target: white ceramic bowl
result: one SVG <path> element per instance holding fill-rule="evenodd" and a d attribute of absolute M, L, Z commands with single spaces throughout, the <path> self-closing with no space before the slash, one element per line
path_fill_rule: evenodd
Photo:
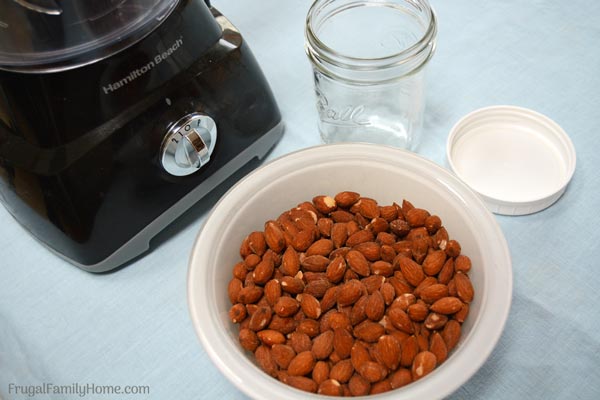
<path fill-rule="evenodd" d="M 407 199 L 415 205 L 440 216 L 450 235 L 461 243 L 463 253 L 469 255 L 474 265 L 470 274 L 476 293 L 468 318 L 463 325 L 463 332 L 460 342 L 445 362 L 426 377 L 405 387 L 367 398 L 372 399 L 404 399 L 441 398 L 453 392 L 471 377 L 486 360 L 499 339 L 509 312 L 512 293 L 512 270 L 510 256 L 505 239 L 493 216 L 477 195 L 452 174 L 439 166 L 413 153 L 380 145 L 358 144 L 335 144 L 315 147 L 288 154 L 261 167 L 248 175 L 228 191 L 212 210 L 198 236 L 191 255 L 188 277 L 188 300 L 192 321 L 199 338 L 209 356 L 226 377 L 243 392 L 255 399 L 275 399 L 302 400 L 328 397 L 302 392 L 280 382 L 261 371 L 239 345 L 237 337 L 238 328 L 228 320 L 229 303 L 227 289 L 234 264 L 239 261 L 239 247 L 244 237 L 253 230 L 262 230 L 265 221 L 278 217 L 280 213 L 320 194 L 334 195 L 342 190 L 350 190 L 375 199 L 382 205 Z"/>

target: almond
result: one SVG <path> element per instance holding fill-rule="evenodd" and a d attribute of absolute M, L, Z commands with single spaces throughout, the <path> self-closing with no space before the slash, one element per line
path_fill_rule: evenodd
<path fill-rule="evenodd" d="M 313 231 L 309 230 L 301 230 L 294 236 L 293 236 L 291 244 L 293 248 L 297 251 L 303 252 L 307 250 L 313 242 L 314 238 Z"/>
<path fill-rule="evenodd" d="M 414 286 L 418 286 L 421 281 L 425 279 L 425 275 L 423 271 L 421 266 L 411 259 L 400 255 L 395 259 L 394 263 L 398 265 L 403 275 L 407 282 Z"/>
<path fill-rule="evenodd" d="M 271 321 L 272 317 L 272 312 L 270 307 L 260 307 L 251 315 L 249 324 L 248 328 L 254 331 L 259 331 L 264 329 L 268 326 Z"/>
<path fill-rule="evenodd" d="M 292 359 L 295 357 L 296 353 L 291 346 L 283 344 L 274 344 L 271 349 L 271 355 L 276 364 L 282 369 L 287 369 Z"/>
<path fill-rule="evenodd" d="M 399 296 L 405 293 L 409 293 L 412 294 L 412 289 L 410 285 L 406 282 L 405 281 L 400 279 L 395 276 L 388 277 L 386 281 L 392 285 L 395 291 L 396 296 Z"/>
<path fill-rule="evenodd" d="M 334 248 L 333 240 L 323 238 L 316 241 L 308 248 L 306 252 L 306 256 L 311 256 L 315 255 L 324 256 L 328 256 Z"/>
<path fill-rule="evenodd" d="M 320 317 L 322 310 L 321 312 L 320 302 L 313 296 L 307 293 L 299 295 L 300 299 L 300 305 L 306 317 L 311 318 L 316 320 Z"/>
<path fill-rule="evenodd" d="M 282 317 L 288 317 L 294 315 L 298 311 L 299 307 L 299 303 L 294 299 L 290 297 L 281 297 L 273 307 L 273 311 L 278 315 Z"/>
<path fill-rule="evenodd" d="M 333 286 L 328 289 L 327 290 L 323 296 L 320 302 L 321 311 L 326 312 L 333 308 L 336 305 L 337 301 L 337 296 L 338 286 Z"/>
<path fill-rule="evenodd" d="M 474 290 L 471 281 L 467 275 L 460 272 L 455 274 L 454 279 L 455 284 L 458 297 L 465 303 L 469 303 L 473 300 L 474 294 Z M 456 261 L 455 264 L 456 267 Z"/>
<path fill-rule="evenodd" d="M 297 325 L 296 321 L 292 318 L 288 317 L 281 317 L 275 313 L 272 317 L 268 327 L 270 329 L 277 330 L 283 333 L 283 334 L 287 334 L 292 332 L 296 329 Z"/>
<path fill-rule="evenodd" d="M 255 283 L 260 284 L 265 284 L 269 280 L 270 280 L 273 274 L 274 270 L 274 265 L 273 260 L 269 257 L 263 257 L 263 259 L 256 267 L 253 272 L 253 279 Z"/>
<path fill-rule="evenodd" d="M 360 280 L 361 283 L 363 283 L 366 289 L 368 294 L 371 294 L 379 290 L 381 286 L 385 280 L 385 278 L 381 276 L 372 275 L 367 277 Z"/>
<path fill-rule="evenodd" d="M 354 338 L 350 332 L 346 329 L 338 328 L 334 330 L 333 346 L 334 350 L 342 360 L 350 357 L 351 352 L 354 342 Z"/>
<path fill-rule="evenodd" d="M 257 255 L 261 256 L 265 253 L 266 249 L 266 243 L 264 233 L 259 231 L 256 231 L 251 233 L 248 237 L 248 245 L 251 251 Z"/>
<path fill-rule="evenodd" d="M 310 294 L 319 299 L 323 297 L 327 290 L 332 286 L 330 282 L 325 278 L 319 278 L 309 281 L 305 287 L 304 292 Z"/>
<path fill-rule="evenodd" d="M 420 298 L 426 303 L 431 304 L 440 299 L 448 296 L 448 287 L 443 284 L 436 283 L 428 286 L 422 289 L 420 293 Z"/>
<path fill-rule="evenodd" d="M 296 330 L 298 332 L 307 334 L 310 337 L 314 337 L 318 335 L 320 331 L 320 324 L 317 320 L 306 319 L 299 322 Z M 320 318 L 323 319 L 323 317 Z"/>
<path fill-rule="evenodd" d="M 357 373 L 354 373 L 348 383 L 348 387 L 350 392 L 352 396 L 363 396 L 369 394 L 371 386 L 370 382 L 365 379 Z"/>
<path fill-rule="evenodd" d="M 455 270 L 458 272 L 468 273 L 471 269 L 472 265 L 471 261 L 469 257 L 461 254 L 455 258 Z"/>
<path fill-rule="evenodd" d="M 412 335 L 406 339 L 401 343 L 402 347 L 402 352 L 401 356 L 400 365 L 404 367 L 410 367 L 413 363 L 413 361 L 419 350 L 419 347 L 416 336 Z"/>
<path fill-rule="evenodd" d="M 233 277 L 238 279 L 242 281 L 245 280 L 246 276 L 248 273 L 248 269 L 246 266 L 245 261 L 243 262 L 237 262 L 233 269 Z"/>
<path fill-rule="evenodd" d="M 321 236 L 324 237 L 329 238 L 331 235 L 331 233 L 333 225 L 333 221 L 329 218 L 320 218 L 317 222 L 317 227 Z"/>
<path fill-rule="evenodd" d="M 229 311 L 229 316 L 230 320 L 234 323 L 240 323 L 246 318 L 247 314 L 246 308 L 243 304 L 239 303 L 238 303 L 234 305 L 233 305 Z"/>
<path fill-rule="evenodd" d="M 362 243 L 374 241 L 375 238 L 372 232 L 368 230 L 360 230 L 350 235 L 347 239 L 345 245 L 351 247 L 357 246 Z"/>
<path fill-rule="evenodd" d="M 394 337 L 390 335 L 385 335 L 380 337 L 375 347 L 379 355 L 381 362 L 390 370 L 396 370 L 400 362 L 401 352 L 401 345 L 399 341 Z"/>
<path fill-rule="evenodd" d="M 257 255 L 257 254 L 252 253 L 245 257 L 243 263 L 243 264 L 246 268 L 248 272 L 249 271 L 254 270 L 260 261 L 262 261 L 262 257 Z"/>
<path fill-rule="evenodd" d="M 309 378 L 304 376 L 293 376 L 289 375 L 283 382 L 297 389 L 309 392 L 316 393 L 318 388 L 318 386 L 316 382 Z"/>
<path fill-rule="evenodd" d="M 281 332 L 274 330 L 268 329 L 257 332 L 257 335 L 260 341 L 265 345 L 270 347 L 276 344 L 282 344 L 286 342 L 286 338 Z"/>
<path fill-rule="evenodd" d="M 393 373 L 390 378 L 390 383 L 393 389 L 396 389 L 404 386 L 412 382 L 412 375 L 410 370 L 405 368 L 400 368 Z"/>
<path fill-rule="evenodd" d="M 329 196 L 320 195 L 313 198 L 312 202 L 313 202 L 315 208 L 321 213 L 326 215 L 333 211 L 337 208 L 337 203 L 335 199 Z"/>
<path fill-rule="evenodd" d="M 361 276 L 366 276 L 370 275 L 370 268 L 369 263 L 363 254 L 358 251 L 354 250 L 350 250 L 346 255 L 346 259 L 348 267 Z"/>
<path fill-rule="evenodd" d="M 460 299 L 454 297 L 448 296 L 450 297 L 445 297 L 438 300 L 431 305 L 430 309 L 435 312 L 442 314 L 453 314 L 457 312 L 462 308 L 463 304 Z"/>
<path fill-rule="evenodd" d="M 446 258 L 446 253 L 441 250 L 434 250 L 426 256 L 422 264 L 423 271 L 428 275 L 433 276 L 438 274 L 441 270 L 445 262 Z"/>
<path fill-rule="evenodd" d="M 329 379 L 329 375 L 330 371 L 329 363 L 324 361 L 317 361 L 313 369 L 312 374 L 312 379 L 318 384 L 320 384 L 328 379 Z"/>
<path fill-rule="evenodd" d="M 263 288 L 256 286 L 247 286 L 249 287 L 244 287 L 239 290 L 238 297 L 238 301 L 243 304 L 250 304 L 255 303 L 260 300 L 263 294 Z"/>
<path fill-rule="evenodd" d="M 231 304 L 235 304 L 237 303 L 239 298 L 239 294 L 243 287 L 243 284 L 241 280 L 236 278 L 234 278 L 229 282 L 228 287 L 228 296 L 231 303 Z"/>
<path fill-rule="evenodd" d="M 319 386 L 317 392 L 319 394 L 330 396 L 343 396 L 343 389 L 341 383 L 334 379 L 329 379 L 322 382 Z"/>
<path fill-rule="evenodd" d="M 411 370 L 413 378 L 413 380 L 417 380 L 425 376 L 434 370 L 437 364 L 436 357 L 432 352 L 428 351 L 424 351 L 417 354 L 413 362 Z"/>
<path fill-rule="evenodd" d="M 445 325 L 443 330 L 441 334 L 444 341 L 446 345 L 448 351 L 451 351 L 455 347 L 459 340 L 461 335 L 461 328 L 460 323 L 454 320 L 449 320 Z"/>
<path fill-rule="evenodd" d="M 391 385 L 391 383 L 389 379 L 384 379 L 384 380 L 374 383 L 372 386 L 369 394 L 373 395 L 376 394 L 383 393 L 389 391 L 393 389 Z"/>
<path fill-rule="evenodd" d="M 254 353 L 257 362 L 261 369 L 271 376 L 276 377 L 278 368 L 277 365 L 273 359 L 271 354 L 271 350 L 265 345 L 261 345 L 256 348 Z"/>
<path fill-rule="evenodd" d="M 430 235 L 432 235 L 436 233 L 441 227 L 442 226 L 442 222 L 439 216 L 435 215 L 431 215 L 425 219 L 425 226 Z"/>
<path fill-rule="evenodd" d="M 453 257 L 455 258 L 459 256 L 461 252 L 461 247 L 459 243 L 455 240 L 449 240 L 446 246 L 445 251 L 449 257 Z"/>
<path fill-rule="evenodd" d="M 290 345 L 297 354 L 302 352 L 311 350 L 312 346 L 312 341 L 309 335 L 305 333 L 298 331 L 294 331 L 288 335 Z"/>
<path fill-rule="evenodd" d="M 328 329 L 334 330 L 339 329 L 345 329 L 350 330 L 352 326 L 349 315 L 344 312 L 339 311 L 337 312 L 332 312 L 329 319 L 329 324 Z"/>
<path fill-rule="evenodd" d="M 399 307 L 392 307 L 388 312 L 388 317 L 393 326 L 398 329 L 402 331 L 410 334 L 414 332 L 413 325 L 409 317 L 406 312 Z"/>
<path fill-rule="evenodd" d="M 332 353 L 333 349 L 334 332 L 330 330 L 322 333 L 316 337 L 313 341 L 312 350 L 312 354 L 316 359 L 321 360 L 326 359 Z"/>
<path fill-rule="evenodd" d="M 386 244 L 382 245 L 380 249 L 380 253 L 381 261 L 384 261 L 391 264 L 397 255 L 396 252 L 391 245 L 384 245 Z"/>
<path fill-rule="evenodd" d="M 341 383 L 345 383 L 349 381 L 352 376 L 354 372 L 354 368 L 353 367 L 350 359 L 346 359 L 338 362 L 331 368 L 330 373 L 330 378 L 335 380 Z"/>
<path fill-rule="evenodd" d="M 395 206 L 391 205 L 388 205 L 384 206 L 380 206 L 379 209 L 380 213 L 380 217 L 384 219 L 388 222 L 390 222 L 398 218 L 398 212 Z"/>
<path fill-rule="evenodd" d="M 445 315 L 432 312 L 427 317 L 424 322 L 424 326 L 428 329 L 433 330 L 438 330 L 444 327 L 448 320 L 448 317 Z"/>
<path fill-rule="evenodd" d="M 388 262 L 379 260 L 380 261 L 376 261 L 371 264 L 371 271 L 373 274 L 388 277 L 392 276 L 394 271 L 392 264 Z"/>
<path fill-rule="evenodd" d="M 411 305 L 416 303 L 416 297 L 411 293 L 404 293 L 396 298 L 392 303 L 392 307 L 399 307 L 402 311 L 407 311 L 408 307 Z"/>
<path fill-rule="evenodd" d="M 388 282 L 384 282 L 379 290 L 380 290 L 381 293 L 384 299 L 384 301 L 387 306 L 391 305 L 394 300 L 395 296 L 395 291 L 393 286 Z"/>
<path fill-rule="evenodd" d="M 372 361 L 365 361 L 358 369 L 358 371 L 361 376 L 369 382 L 372 383 L 378 382 L 384 379 L 387 374 L 386 368 L 376 362 Z"/>
<path fill-rule="evenodd" d="M 327 257 L 320 255 L 312 255 L 301 258 L 300 262 L 305 271 L 316 272 L 325 272 L 330 261 Z"/>
<path fill-rule="evenodd" d="M 379 291 L 375 291 L 375 292 L 368 296 L 368 300 L 365 307 L 365 313 L 368 318 L 373 321 L 378 321 L 384 316 L 385 310 L 385 302 L 382 295 Z"/>
<path fill-rule="evenodd" d="M 411 227 L 420 227 L 425 225 L 425 221 L 430 215 L 429 211 L 419 208 L 413 208 L 408 210 L 406 214 L 406 220 Z"/>
<path fill-rule="evenodd" d="M 314 355 L 311 351 L 305 351 L 296 355 L 290 362 L 287 371 L 290 376 L 303 376 L 308 374 L 312 371 L 314 366 L 316 362 Z"/>
<path fill-rule="evenodd" d="M 360 341 L 356 341 L 353 345 L 351 351 L 351 362 L 354 368 L 354 369 L 358 371 L 358 368 L 363 364 L 368 361 L 373 361 L 366 346 Z"/>
<path fill-rule="evenodd" d="M 265 284 L 264 289 L 264 297 L 269 305 L 272 306 L 275 304 L 281 295 L 282 292 L 280 282 L 276 279 L 271 279 Z"/>
<path fill-rule="evenodd" d="M 366 311 L 366 307 L 369 298 L 368 295 L 363 295 L 353 304 L 350 315 L 350 320 L 352 325 L 355 325 L 367 319 Z"/>
<path fill-rule="evenodd" d="M 265 229 L 264 234 L 266 245 L 276 253 L 282 252 L 286 245 L 286 242 L 284 234 L 278 223 L 272 220 L 266 222 L 264 227 Z"/>
<path fill-rule="evenodd" d="M 469 311 L 470 308 L 468 303 L 464 303 L 459 311 L 454 315 L 454 319 L 456 319 L 459 323 L 463 323 L 468 315 Z"/>
<path fill-rule="evenodd" d="M 355 219 L 354 214 L 351 213 L 347 211 L 338 209 L 338 210 L 334 211 L 330 213 L 330 218 L 336 223 L 340 222 L 344 222 L 346 223 L 352 221 Z"/>
<path fill-rule="evenodd" d="M 447 359 L 448 353 L 447 347 L 444 340 L 439 332 L 433 332 L 430 337 L 429 342 L 429 351 L 435 355 L 437 364 L 438 365 L 445 361 Z"/>
<path fill-rule="evenodd" d="M 429 313 L 428 307 L 421 303 L 416 303 L 411 305 L 410 305 L 407 310 L 407 314 L 411 320 L 419 322 L 425 320 L 425 319 Z"/>
<path fill-rule="evenodd" d="M 346 191 L 336 194 L 334 198 L 339 207 L 348 208 L 350 207 L 360 199 L 360 194 L 355 192 L 349 191 Z"/>
<path fill-rule="evenodd" d="M 238 338 L 240 345 L 246 350 L 254 352 L 260 344 L 258 337 L 255 332 L 246 328 L 244 328 L 239 330 Z"/>
<path fill-rule="evenodd" d="M 345 246 L 346 241 L 348 237 L 347 227 L 345 223 L 334 223 L 331 232 L 331 239 L 333 244 L 335 248 L 339 248 Z"/>
<path fill-rule="evenodd" d="M 414 228 L 411 228 L 410 232 L 406 235 L 405 239 L 409 241 L 413 241 L 417 239 L 425 237 L 425 238 L 428 237 L 428 233 L 426 228 L 424 227 L 418 227 Z"/>
<path fill-rule="evenodd" d="M 402 238 L 406 236 L 410 231 L 410 225 L 405 220 L 401 219 L 398 219 L 394 220 L 389 223 L 389 227 L 392 232 L 400 238 Z"/>
<path fill-rule="evenodd" d="M 381 336 L 385 334 L 385 329 L 381 324 L 367 320 L 362 322 L 354 327 L 354 336 L 359 339 L 363 340 L 363 341 L 372 343 L 378 341 Z"/>
<path fill-rule="evenodd" d="M 295 276 L 298 272 L 300 268 L 300 263 L 298 254 L 294 248 L 290 246 L 288 246 L 284 253 L 282 257 L 282 261 L 280 269 L 283 274 L 289 276 Z"/>
<path fill-rule="evenodd" d="M 364 285 L 357 280 L 352 279 L 343 284 L 339 289 L 337 295 L 337 301 L 338 305 L 342 306 L 346 306 L 354 304 L 363 294 Z"/>
<path fill-rule="evenodd" d="M 282 290 L 287 293 L 294 294 L 298 294 L 303 292 L 305 288 L 304 280 L 289 276 L 282 276 L 280 285 Z"/>
<path fill-rule="evenodd" d="M 448 258 L 450 259 L 447 259 L 438 275 L 438 283 L 444 284 L 448 284 L 449 282 L 452 278 L 454 274 L 454 261 L 452 258 Z"/>
<path fill-rule="evenodd" d="M 437 279 L 434 277 L 428 276 L 427 275 L 415 289 L 414 288 L 413 294 L 418 297 L 420 297 L 423 290 L 432 285 L 437 284 Z"/>
<path fill-rule="evenodd" d="M 427 237 L 420 237 L 413 240 L 411 246 L 412 256 L 415 261 L 420 264 L 424 261 L 425 257 L 427 256 L 430 243 L 430 239 L 427 235 Z"/>
<path fill-rule="evenodd" d="M 389 225 L 388 221 L 383 218 L 379 217 L 375 218 L 373 218 L 366 227 L 366 229 L 370 230 L 375 236 L 377 236 L 381 233 L 387 233 L 388 229 L 389 229 Z"/>
<path fill-rule="evenodd" d="M 328 265 L 326 271 L 326 275 L 328 280 L 333 283 L 337 283 L 342 280 L 346 271 L 347 266 L 344 257 L 338 256 L 333 259 Z"/>
<path fill-rule="evenodd" d="M 376 261 L 380 260 L 381 256 L 380 252 L 382 247 L 376 242 L 372 241 L 367 241 L 354 246 L 353 249 L 363 254 L 365 258 L 369 261 Z"/>
<path fill-rule="evenodd" d="M 434 235 L 433 237 L 434 245 L 435 247 L 441 250 L 445 250 L 446 247 L 449 240 L 449 236 L 447 231 L 442 225 Z"/>

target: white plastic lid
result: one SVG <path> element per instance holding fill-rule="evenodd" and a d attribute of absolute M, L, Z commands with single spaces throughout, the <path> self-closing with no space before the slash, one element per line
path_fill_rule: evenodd
<path fill-rule="evenodd" d="M 576 158 L 574 146 L 566 133 L 556 122 L 537 112 L 524 108 L 512 106 L 492 106 L 473 111 L 458 121 L 452 129 L 447 141 L 447 157 L 450 167 L 457 176 L 479 193 L 491 211 L 498 214 L 511 215 L 521 215 L 533 213 L 545 209 L 557 201 L 564 192 L 575 170 Z"/>

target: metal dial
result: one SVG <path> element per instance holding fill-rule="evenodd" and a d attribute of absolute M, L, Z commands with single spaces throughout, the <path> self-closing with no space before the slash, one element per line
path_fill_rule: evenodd
<path fill-rule="evenodd" d="M 185 116 L 175 123 L 168 131 L 163 141 L 161 148 L 161 162 L 164 169 L 172 175 L 179 176 L 183 176 L 191 174 L 197 171 L 209 161 L 215 145 L 217 137 L 217 132 L 216 123 L 211 117 L 197 113 L 193 113 Z"/>

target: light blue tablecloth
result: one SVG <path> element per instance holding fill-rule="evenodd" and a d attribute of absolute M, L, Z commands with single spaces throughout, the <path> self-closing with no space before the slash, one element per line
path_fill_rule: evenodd
<path fill-rule="evenodd" d="M 528 0 L 433 1 L 439 20 L 438 50 L 428 69 L 428 105 L 421 154 L 445 166 L 445 141 L 450 127 L 463 115 L 481 106 L 507 104 L 529 107 L 550 116 L 568 132 L 577 150 L 577 170 L 567 191 L 557 204 L 540 213 L 519 217 L 497 217 L 511 249 L 514 272 L 514 300 L 506 328 L 495 351 L 479 372 L 453 395 L 452 399 L 600 399 L 600 1 Z M 189 319 L 186 301 L 186 276 L 189 251 L 208 211 L 234 180 L 230 181 L 202 201 L 158 238 L 151 253 L 114 274 L 94 275 L 76 269 L 41 247 L 0 207 L 0 398 L 25 399 L 27 395 L 16 396 L 10 385 L 38 385 L 43 384 L 148 385 L 149 395 L 87 395 L 94 399 L 242 399 L 246 398 L 212 364 L 198 342 Z M 269 159 L 319 143 L 310 68 L 303 51 L 304 20 L 310 1 L 269 1 L 213 0 L 213 4 L 232 20 L 246 37 L 274 90 L 287 126 L 285 136 L 269 155 Z M 38 395 L 33 398 L 77 398 Z"/>

